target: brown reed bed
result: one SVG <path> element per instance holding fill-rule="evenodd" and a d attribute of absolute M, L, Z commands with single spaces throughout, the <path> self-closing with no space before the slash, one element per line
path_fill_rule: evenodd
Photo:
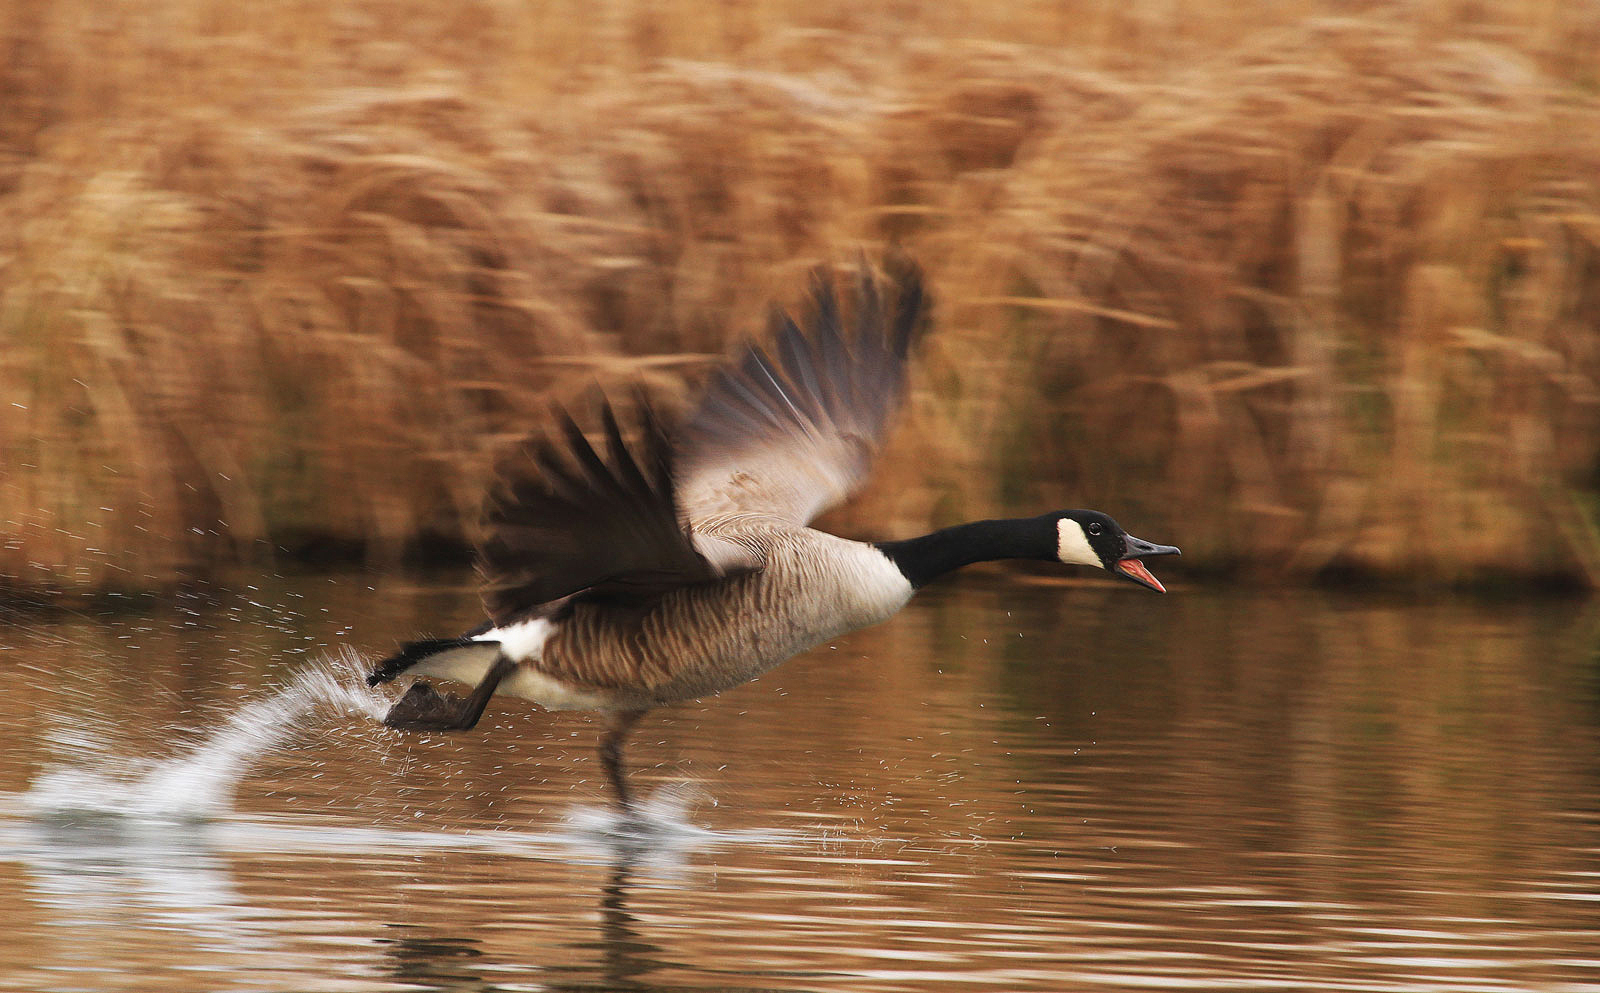
<path fill-rule="evenodd" d="M 959 517 L 1092 504 L 1112 511 L 1138 532 L 1179 541 L 1205 566 L 1272 578 L 1367 573 L 1413 582 L 1519 581 L 1533 575 L 1600 584 L 1594 509 L 1600 451 L 1600 109 L 1593 96 L 1600 17 L 1578 4 L 1369 4 L 1338 20 L 1312 5 L 1089 4 L 1068 20 L 1052 5 L 957 5 L 894 13 L 837 5 L 289 3 L 249 15 L 212 0 L 166 0 L 134 9 L 100 0 L 13 0 L 0 16 L 0 356 L 0 578 L 20 589 L 150 587 L 230 563 L 331 547 L 382 562 L 466 542 L 494 454 L 588 384 L 643 378 L 664 396 L 683 396 L 710 360 L 759 327 L 767 299 L 795 300 L 808 267 L 896 242 L 924 261 L 938 295 L 938 330 L 922 353 L 910 410 L 863 499 L 830 522 L 858 534 L 894 534 Z"/>

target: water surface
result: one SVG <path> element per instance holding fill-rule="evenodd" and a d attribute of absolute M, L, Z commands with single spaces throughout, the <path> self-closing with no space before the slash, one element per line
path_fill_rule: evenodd
<path fill-rule="evenodd" d="M 723 697 L 652 714 L 635 733 L 629 756 L 660 831 L 647 845 L 611 837 L 593 719 L 498 701 L 475 733 L 403 736 L 371 721 L 371 700 L 322 676 L 342 645 L 377 654 L 400 638 L 452 632 L 477 620 L 465 576 L 431 587 L 398 578 L 304 577 L 114 609 L 0 619 L 0 712 L 10 732 L 0 756 L 0 903 L 9 939 L 0 950 L 0 988 L 22 990 L 1347 990 L 1600 991 L 1599 611 L 1585 601 L 1388 600 L 1182 591 L 1161 598 L 1130 587 L 1035 583 L 975 575 L 930 593 L 889 624 L 837 640 Z"/>

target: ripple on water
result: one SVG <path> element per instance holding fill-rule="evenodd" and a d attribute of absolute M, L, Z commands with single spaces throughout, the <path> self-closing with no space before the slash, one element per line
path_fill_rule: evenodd
<path fill-rule="evenodd" d="M 284 668 L 278 693 L 254 692 L 199 737 L 133 736 L 258 683 L 264 659 L 285 657 L 250 624 L 228 624 L 225 644 L 255 651 L 248 672 L 189 633 L 158 654 L 25 643 L 6 705 L 15 737 L 0 754 L 0 800 L 0 907 L 8 922 L 0 989 L 325 989 L 802 989 L 816 993 L 1192 990 L 1486 991 L 1600 993 L 1600 816 L 1594 812 L 1594 708 L 1572 680 L 1592 671 L 1593 622 L 1495 609 L 1201 599 L 1029 601 L 1010 591 L 932 602 L 707 705 L 664 712 L 661 733 L 630 742 L 645 829 L 618 823 L 594 759 L 594 720 L 498 702 L 481 735 L 402 736 L 369 721 L 388 704 L 346 671 L 320 692 Z M 429 615 L 362 616 L 374 641 L 401 630 L 453 630 L 478 608 L 464 595 Z M 1014 648 L 987 650 L 978 636 L 1013 622 L 1028 635 Z M 374 609 L 366 591 L 344 609 L 308 583 L 307 594 L 347 614 Z M 54 676 L 94 658 L 75 683 Z M 1072 646 L 1049 659 L 1025 646 Z M 697 785 L 650 788 L 686 776 Z"/>

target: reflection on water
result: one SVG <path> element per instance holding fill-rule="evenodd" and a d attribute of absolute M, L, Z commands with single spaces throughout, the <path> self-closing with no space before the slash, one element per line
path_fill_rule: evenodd
<path fill-rule="evenodd" d="M 378 653 L 398 639 L 465 626 L 476 612 L 469 593 L 325 577 L 118 614 L 19 619 L 0 629 L 0 716 L 13 731 L 0 760 L 0 899 L 11 939 L 0 951 L 0 989 L 417 990 L 1481 990 L 1600 991 L 1600 772 L 1596 610 L 1585 602 L 1402 602 L 1332 597 L 1178 593 L 1163 598 L 1097 587 L 968 582 L 934 594 L 888 625 L 844 638 L 716 700 L 651 715 L 629 749 L 662 830 L 648 843 L 612 832 L 589 718 L 541 714 L 513 700 L 490 711 L 481 734 L 416 737 L 381 729 L 355 706 L 306 721 L 298 702 L 244 746 L 228 735 L 346 641 Z M 40 782 L 65 770 L 176 769 L 224 742 L 235 751 L 208 802 L 148 806 L 112 794 L 150 780 L 124 774 L 90 781 L 101 817 L 40 812 Z"/>

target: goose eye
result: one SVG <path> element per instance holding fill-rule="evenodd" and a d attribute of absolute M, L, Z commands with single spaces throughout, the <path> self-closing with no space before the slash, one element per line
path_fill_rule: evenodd
<path fill-rule="evenodd" d="M 1101 526 L 1098 522 L 1093 522 L 1088 525 L 1087 530 L 1090 535 L 1099 535 L 1101 532 Z"/>

